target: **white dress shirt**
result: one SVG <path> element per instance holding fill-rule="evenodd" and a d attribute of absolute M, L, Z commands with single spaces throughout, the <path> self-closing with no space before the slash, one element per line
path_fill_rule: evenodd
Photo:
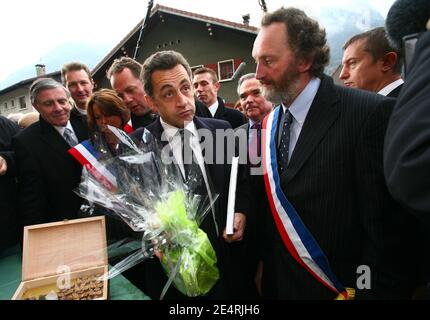
<path fill-rule="evenodd" d="M 59 133 L 64 140 L 64 133 L 66 128 L 70 129 L 73 137 L 75 140 L 75 141 L 79 143 L 79 140 L 71 124 L 70 120 L 66 123 L 68 124 L 64 127 L 58 126 L 53 126 Z"/>
<path fill-rule="evenodd" d="M 292 117 L 292 122 L 290 128 L 290 134 L 289 147 L 288 160 L 290 160 L 304 123 L 313 101 L 321 84 L 321 80 L 318 78 L 312 78 L 305 88 L 293 102 L 289 108 L 289 112 L 291 113 Z M 282 105 L 284 113 L 285 115 L 286 108 L 284 105 Z M 279 137 L 281 134 L 279 132 Z"/>
<path fill-rule="evenodd" d="M 209 111 L 211 112 L 212 116 L 213 117 L 214 117 L 218 108 L 219 104 L 218 99 L 210 106 L 209 107 Z"/>
<path fill-rule="evenodd" d="M 185 171 L 183 161 L 183 150 L 181 138 L 177 133 L 179 129 L 167 123 L 160 117 L 160 121 L 167 139 L 172 150 L 175 162 L 179 167 L 184 178 L 185 176 Z M 200 139 L 193 120 L 185 125 L 184 129 L 192 133 L 190 140 L 190 145 L 197 160 L 197 162 L 202 172 L 205 182 L 205 183 L 208 188 L 208 182 L 207 175 L 204 164 L 204 161 L 200 144 Z"/>
<path fill-rule="evenodd" d="M 389 84 L 383 88 L 377 93 L 384 96 L 386 96 L 399 86 L 403 84 L 404 82 L 404 80 L 403 79 L 399 79 Z"/>

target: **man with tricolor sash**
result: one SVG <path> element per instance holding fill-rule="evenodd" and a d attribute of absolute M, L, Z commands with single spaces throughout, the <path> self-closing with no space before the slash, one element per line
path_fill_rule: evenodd
<path fill-rule="evenodd" d="M 310 19 L 303 11 L 293 8 L 281 8 L 263 17 L 260 31 L 255 41 L 252 54 L 257 63 L 256 77 L 263 85 L 264 97 L 278 106 L 263 121 L 262 148 L 266 194 L 270 209 L 260 224 L 262 260 L 260 270 L 263 297 L 274 299 L 345 299 L 360 298 L 375 299 L 408 298 L 414 281 L 412 269 L 416 264 L 412 253 L 417 246 L 412 235 L 412 221 L 408 221 L 399 205 L 389 195 L 384 182 L 382 166 L 382 150 L 385 131 L 394 101 L 375 94 L 337 86 L 323 72 L 329 60 L 329 49 L 326 43 L 326 35 L 315 20 Z"/>

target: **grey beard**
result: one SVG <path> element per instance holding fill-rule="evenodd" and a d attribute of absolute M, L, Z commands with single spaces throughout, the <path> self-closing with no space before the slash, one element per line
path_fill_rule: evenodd
<path fill-rule="evenodd" d="M 268 89 L 264 87 L 263 87 L 262 91 L 264 98 L 272 103 L 272 104 L 277 105 L 284 103 L 285 103 L 290 100 L 289 97 L 289 95 L 285 92 L 281 92 L 275 89 Z"/>
<path fill-rule="evenodd" d="M 294 100 L 298 96 L 297 91 L 298 93 L 299 80 L 292 80 L 288 88 L 268 88 L 263 86 L 262 92 L 265 99 L 269 101 L 275 105 L 283 104 L 288 107 Z"/>

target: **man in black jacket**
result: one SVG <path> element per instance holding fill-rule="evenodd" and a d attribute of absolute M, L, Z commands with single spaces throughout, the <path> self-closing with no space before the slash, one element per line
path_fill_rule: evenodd
<path fill-rule="evenodd" d="M 221 119 L 229 122 L 232 128 L 235 129 L 244 124 L 246 120 L 243 114 L 237 110 L 225 106 L 223 99 L 217 96 L 220 85 L 217 75 L 212 69 L 203 67 L 194 71 L 193 84 L 195 91 L 196 98 L 207 108 L 196 108 L 196 115 L 201 117 Z"/>
<path fill-rule="evenodd" d="M 12 137 L 20 131 L 18 125 L 4 117 L 0 115 L 0 236 L 0 250 L 5 248 L 18 242 L 17 216 L 16 207 L 16 184 L 15 167 L 14 154 L 11 145 Z"/>
<path fill-rule="evenodd" d="M 134 131 L 135 130 L 141 127 L 145 127 L 154 121 L 156 117 L 147 103 L 145 99 L 145 93 L 142 82 L 139 78 L 142 66 L 136 61 L 128 57 L 122 57 L 115 60 L 109 69 L 107 75 L 113 89 L 117 92 L 118 96 L 122 99 L 129 110 L 131 114 L 131 125 Z"/>
<path fill-rule="evenodd" d="M 241 275 L 235 268 L 230 259 L 231 249 L 230 244 L 242 240 L 248 210 L 247 187 L 243 180 L 239 179 L 236 196 L 234 224 L 234 232 L 231 236 L 221 231 L 225 229 L 230 169 L 226 149 L 215 150 L 219 132 L 231 129 L 230 125 L 225 121 L 195 117 L 195 107 L 191 77 L 191 70 L 188 63 L 181 54 L 173 51 L 163 51 L 150 56 L 143 65 L 141 77 L 145 87 L 146 97 L 149 104 L 158 110 L 160 117 L 146 128 L 159 141 L 170 148 L 185 180 L 188 181 L 184 161 L 189 155 L 188 150 L 183 144 L 183 140 L 180 135 L 182 129 L 186 137 L 189 133 L 194 163 L 198 164 L 200 173 L 201 189 L 205 193 L 219 196 L 215 204 L 215 212 L 210 211 L 199 227 L 206 232 L 217 256 L 220 278 L 217 283 L 208 294 L 208 298 L 215 299 L 234 297 L 235 283 Z M 153 298 L 158 298 L 167 279 L 158 261 L 153 260 L 145 262 L 145 292 Z M 213 157 L 221 155 L 222 162 L 214 161 L 207 162 L 208 149 L 203 157 L 200 140 L 203 131 L 213 137 Z M 180 292 L 171 287 L 166 294 L 166 299 L 173 299 L 186 298 Z M 142 140 L 143 128 L 136 131 L 131 135 L 136 139 Z M 209 187 L 211 180 L 213 189 Z"/>
<path fill-rule="evenodd" d="M 14 137 L 12 143 L 15 153 L 19 185 L 19 202 L 20 221 L 22 226 L 76 218 L 81 204 L 81 199 L 72 191 L 79 185 L 81 176 L 82 166 L 68 153 L 68 149 L 87 138 L 87 127 L 79 116 L 74 116 L 71 112 L 72 107 L 69 102 L 70 94 L 66 88 L 54 80 L 47 78 L 42 78 L 35 81 L 30 88 L 31 101 L 33 105 L 40 114 L 40 120 L 22 131 Z"/>

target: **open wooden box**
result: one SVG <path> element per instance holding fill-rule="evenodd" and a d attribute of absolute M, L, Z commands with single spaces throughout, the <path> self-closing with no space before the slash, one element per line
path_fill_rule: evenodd
<path fill-rule="evenodd" d="M 83 295 L 88 293 L 91 289 L 84 287 L 90 277 L 106 275 L 108 270 L 105 217 L 96 217 L 29 226 L 24 228 L 23 256 L 22 267 L 22 281 L 11 300 L 18 300 L 47 295 L 51 291 L 58 293 L 60 289 L 65 290 L 71 286 L 76 289 L 76 283 L 82 284 Z M 97 292 L 103 291 L 93 300 L 107 300 L 108 283 L 107 279 L 103 279 L 99 286 L 103 283 L 102 288 L 97 287 Z M 91 281 L 91 286 L 95 283 Z M 80 300 L 75 295 L 76 300 Z"/>

